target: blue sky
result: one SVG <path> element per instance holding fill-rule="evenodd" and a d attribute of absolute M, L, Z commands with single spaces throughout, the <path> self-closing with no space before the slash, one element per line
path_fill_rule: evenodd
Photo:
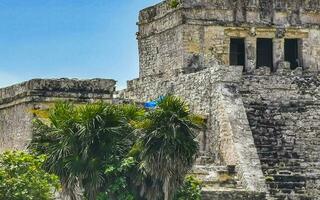
<path fill-rule="evenodd" d="M 139 10 L 159 2 L 161 0 L 0 0 L 0 87 L 6 86 L 33 78 L 60 78 L 64 77 L 71 78 L 112 78 L 118 80 L 118 86 L 121 88 L 125 87 L 126 80 L 134 78 L 138 76 L 138 54 L 136 38 L 135 34 L 137 30 L 136 24 Z"/>

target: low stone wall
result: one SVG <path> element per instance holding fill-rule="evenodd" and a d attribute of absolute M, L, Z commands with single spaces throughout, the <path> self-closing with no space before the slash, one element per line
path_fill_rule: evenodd
<path fill-rule="evenodd" d="M 35 79 L 26 82 L 11 86 L 6 88 L 0 89 L 0 152 L 10 149 L 24 149 L 31 138 L 31 130 L 32 120 L 34 117 L 33 110 L 43 109 L 47 108 L 57 101 L 91 102 L 99 100 L 112 102 L 112 96 L 115 90 L 115 86 L 116 82 L 114 80 L 102 79 L 83 80 L 67 79 Z"/>

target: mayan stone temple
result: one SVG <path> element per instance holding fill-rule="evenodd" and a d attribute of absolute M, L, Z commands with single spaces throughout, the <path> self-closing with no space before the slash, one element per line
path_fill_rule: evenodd
<path fill-rule="evenodd" d="M 46 108 L 58 99 L 86 102 L 101 100 L 112 102 L 127 100 L 138 102 L 145 102 L 167 94 L 179 95 L 188 102 L 192 111 L 205 117 L 208 126 L 198 136 L 201 147 L 198 158 L 191 173 L 200 178 L 204 184 L 202 195 L 204 200 L 238 200 L 243 199 L 260 200 L 264 199 L 285 200 L 313 200 L 320 199 L 320 82 L 319 78 L 320 58 L 320 0 L 168 0 L 140 11 L 137 38 L 139 46 L 140 69 L 139 78 L 129 81 L 127 89 L 120 91 L 115 91 L 115 81 L 107 79 L 80 80 L 33 80 L 6 88 L 0 90 L 0 150 L 25 148 L 31 135 L 31 122 L 34 115 L 28 110 Z"/>
<path fill-rule="evenodd" d="M 200 157 L 194 168 L 194 173 L 201 177 L 207 185 L 203 190 L 203 199 L 264 199 L 264 193 L 271 199 L 320 199 L 320 83 L 318 74 L 320 65 L 320 0 L 182 0 L 176 7 L 172 7 L 168 1 L 140 11 L 138 36 L 140 60 L 140 71 L 139 78 L 128 82 L 128 88 L 125 94 L 127 98 L 138 100 L 147 100 L 169 93 L 184 97 L 190 104 L 193 111 L 207 117 L 207 128 L 199 137 L 201 144 Z M 234 180 L 220 180 L 229 178 Z"/>

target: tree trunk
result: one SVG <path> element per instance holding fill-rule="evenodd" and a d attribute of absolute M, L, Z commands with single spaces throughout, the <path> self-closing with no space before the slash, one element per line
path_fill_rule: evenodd
<path fill-rule="evenodd" d="M 170 177 L 166 177 L 164 182 L 163 186 L 164 200 L 172 200 L 171 188 L 170 187 Z"/>

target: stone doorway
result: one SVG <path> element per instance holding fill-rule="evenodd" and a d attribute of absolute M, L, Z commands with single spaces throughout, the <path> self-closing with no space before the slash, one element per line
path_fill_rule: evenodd
<path fill-rule="evenodd" d="M 230 56 L 229 61 L 230 59 L 230 65 L 245 66 L 245 43 L 244 38 L 231 38 L 230 41 Z"/>
<path fill-rule="evenodd" d="M 273 71 L 273 43 L 272 39 L 268 38 L 258 38 L 257 41 L 257 53 L 256 51 L 257 58 L 256 68 L 263 67 L 270 67 L 271 71 Z"/>
<path fill-rule="evenodd" d="M 285 39 L 284 51 L 285 57 L 285 61 L 286 61 L 290 63 L 290 67 L 291 69 L 295 69 L 300 66 L 299 51 L 299 40 L 297 39 Z"/>

